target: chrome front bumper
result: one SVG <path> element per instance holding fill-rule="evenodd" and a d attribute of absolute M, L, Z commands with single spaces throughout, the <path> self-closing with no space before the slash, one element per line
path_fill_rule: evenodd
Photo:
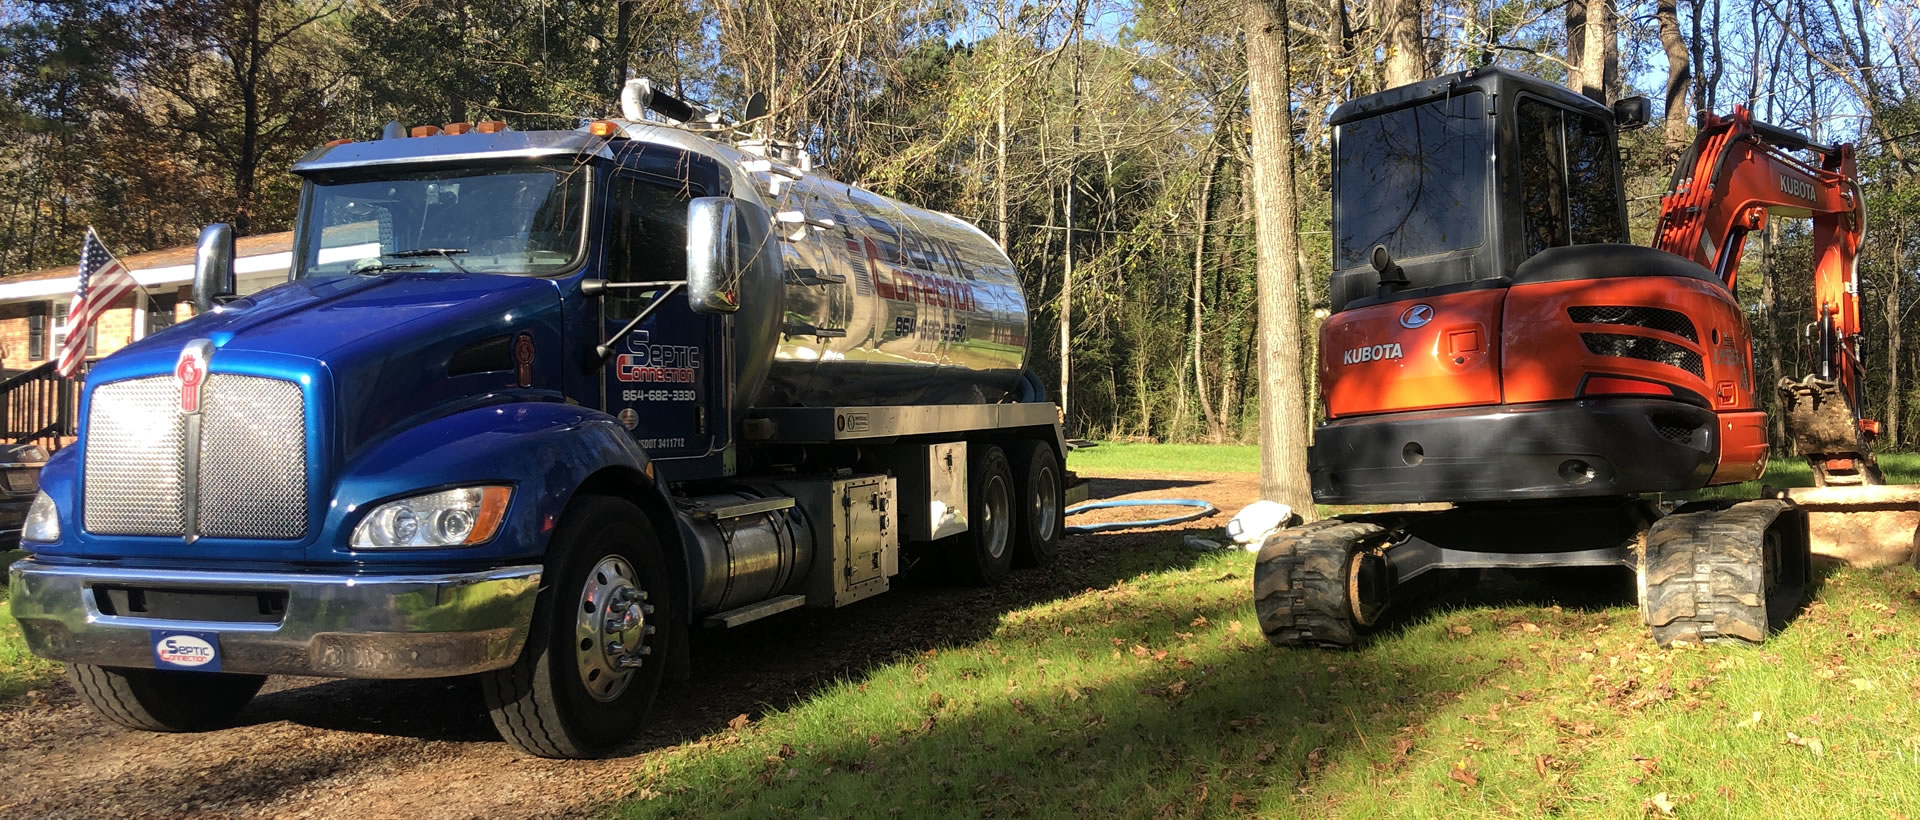
<path fill-rule="evenodd" d="M 28 558 L 10 568 L 10 604 L 32 652 L 50 659 L 107 666 L 153 668 L 153 630 L 182 630 L 217 634 L 223 672 L 354 678 L 426 678 L 461 675 L 502 668 L 516 661 L 528 633 L 539 587 L 541 566 L 521 566 L 459 574 L 369 575 L 150 570 L 52 565 Z M 103 613 L 95 586 L 209 593 L 285 593 L 284 615 L 275 623 L 167 619 Z"/>

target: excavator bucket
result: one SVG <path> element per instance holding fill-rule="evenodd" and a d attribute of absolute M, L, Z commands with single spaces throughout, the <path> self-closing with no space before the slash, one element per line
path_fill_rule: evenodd
<path fill-rule="evenodd" d="M 1791 501 L 1808 514 L 1810 545 L 1813 555 L 1850 566 L 1873 567 L 1895 565 L 1914 561 L 1920 544 L 1920 485 L 1871 485 L 1867 486 L 1836 486 L 1774 490 L 1774 497 Z"/>
<path fill-rule="evenodd" d="M 1796 453 L 1808 458 L 1817 486 L 1824 487 L 1881 485 L 1885 482 L 1869 447 L 1862 437 L 1858 417 L 1837 381 L 1810 376 L 1798 381 L 1784 377 L 1777 386 L 1781 405 L 1786 414 L 1786 428 L 1793 441 Z"/>

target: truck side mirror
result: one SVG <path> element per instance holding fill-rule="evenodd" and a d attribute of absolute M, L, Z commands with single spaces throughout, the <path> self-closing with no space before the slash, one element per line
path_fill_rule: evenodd
<path fill-rule="evenodd" d="M 1620 130 L 1632 130 L 1647 125 L 1650 121 L 1650 102 L 1646 96 L 1633 96 L 1618 100 L 1612 106 L 1616 127 Z"/>
<path fill-rule="evenodd" d="M 216 304 L 234 296 L 237 291 L 234 266 L 235 245 L 231 225 L 224 223 L 214 223 L 204 227 L 199 238 L 195 260 L 193 297 L 197 315 L 210 312 Z"/>
<path fill-rule="evenodd" d="M 687 294 L 690 306 L 696 313 L 732 313 L 740 309 L 739 298 L 741 280 L 754 261 L 753 249 L 745 246 L 750 230 L 744 225 L 742 204 L 730 197 L 702 197 L 692 199 L 688 204 L 687 251 Z"/>

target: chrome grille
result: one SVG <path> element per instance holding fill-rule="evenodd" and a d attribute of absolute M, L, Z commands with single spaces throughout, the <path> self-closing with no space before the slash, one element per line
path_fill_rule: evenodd
<path fill-rule="evenodd" d="M 284 380 L 214 373 L 207 380 L 201 444 L 199 530 L 204 536 L 294 539 L 304 536 L 306 528 L 306 482 L 303 398 L 298 385 Z"/>
<path fill-rule="evenodd" d="M 204 536 L 292 540 L 306 535 L 307 476 L 304 397 L 297 384 L 284 380 L 228 374 L 209 375 L 202 399 L 197 496 L 197 533 Z M 84 524 L 88 531 L 101 534 L 184 536 L 190 497 L 181 490 L 187 469 L 185 418 L 179 411 L 180 389 L 170 375 L 108 383 L 94 390 L 90 404 L 84 466 Z"/>
<path fill-rule="evenodd" d="M 179 391 L 170 376 L 119 381 L 99 386 L 93 393 L 88 422 L 83 475 L 85 497 L 84 524 L 87 531 L 103 534 L 183 534 L 184 423 L 178 411 Z"/>

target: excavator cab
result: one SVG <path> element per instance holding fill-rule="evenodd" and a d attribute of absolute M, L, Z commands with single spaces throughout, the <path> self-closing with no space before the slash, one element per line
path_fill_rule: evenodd
<path fill-rule="evenodd" d="M 1528 258 L 1550 247 L 1628 241 L 1615 135 L 1619 118 L 1644 117 L 1643 107 L 1623 101 L 1622 114 L 1558 86 L 1501 69 L 1485 67 L 1364 97 L 1341 106 L 1334 114 L 1334 269 L 1331 281 L 1332 308 L 1337 312 L 1354 302 L 1388 301 L 1445 287 L 1496 287 Z"/>

